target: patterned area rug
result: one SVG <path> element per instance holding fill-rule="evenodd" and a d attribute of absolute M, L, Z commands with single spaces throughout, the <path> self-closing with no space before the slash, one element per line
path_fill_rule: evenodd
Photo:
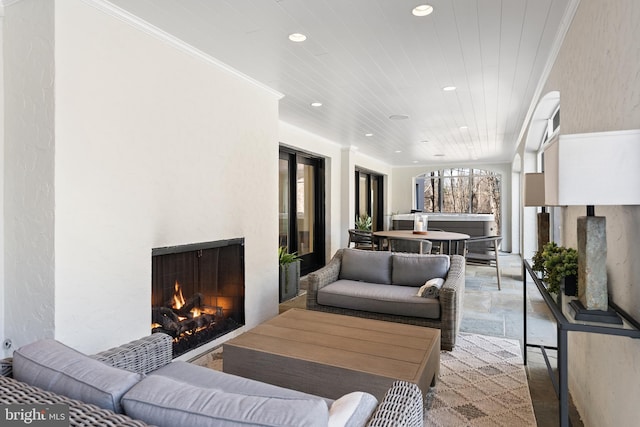
<path fill-rule="evenodd" d="M 444 427 L 465 426 L 536 426 L 536 422 L 518 341 L 474 334 L 464 333 L 458 336 L 454 352 L 442 351 L 439 383 L 428 392 L 425 401 L 425 426 L 440 426 Z"/>
<path fill-rule="evenodd" d="M 458 335 L 455 351 L 441 351 L 440 377 L 436 386 L 430 389 L 425 399 L 425 427 L 435 426 L 440 427 L 493 427 L 497 426 L 512 427 L 536 427 L 536 422 L 524 367 L 521 356 L 520 343 L 515 340 L 465 333 Z M 222 348 L 220 347 L 191 362 L 222 371 Z"/>

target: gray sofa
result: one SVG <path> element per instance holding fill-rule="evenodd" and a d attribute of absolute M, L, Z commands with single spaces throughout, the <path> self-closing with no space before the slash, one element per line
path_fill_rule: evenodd
<path fill-rule="evenodd" d="M 458 255 L 426 255 L 350 249 L 339 249 L 325 267 L 307 275 L 307 297 L 306 304 L 308 309 L 404 323 L 441 329 L 441 349 L 453 350 L 460 326 L 465 288 L 465 259 Z M 437 298 L 425 298 L 416 295 L 419 288 L 432 278 L 441 278 L 445 279 Z"/>
<path fill-rule="evenodd" d="M 396 381 L 380 403 L 371 394 L 360 392 L 351 393 L 335 401 L 231 375 L 184 362 L 171 361 L 172 342 L 169 336 L 159 333 L 92 356 L 87 356 L 54 340 L 41 340 L 16 350 L 12 359 L 1 360 L 0 393 L 0 404 L 50 404 L 60 403 L 69 405 L 70 426 L 143 426 L 150 425 L 175 427 L 220 426 L 296 425 L 327 426 L 330 419 L 346 426 L 423 426 L 423 399 L 420 391 L 414 384 Z"/>

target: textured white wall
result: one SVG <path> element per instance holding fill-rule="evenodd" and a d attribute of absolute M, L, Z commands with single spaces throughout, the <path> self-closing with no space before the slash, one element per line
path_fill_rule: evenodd
<path fill-rule="evenodd" d="M 239 237 L 245 237 L 246 303 L 246 325 L 253 326 L 277 314 L 277 200 L 278 116 L 276 95 L 177 49 L 77 0 L 56 3 L 56 250 L 56 337 L 86 351 L 149 333 L 150 310 L 151 249 L 156 247 Z"/>
<path fill-rule="evenodd" d="M 54 3 L 37 0 L 24 0 L 5 8 L 4 29 L 4 86 L 5 90 L 4 177 L 5 196 L 4 201 L 5 261 L 3 312 L 6 337 L 12 339 L 15 347 L 32 341 L 38 338 L 54 336 L 54 185 L 54 91 L 53 87 L 54 65 Z"/>
<path fill-rule="evenodd" d="M 633 0 L 582 0 L 580 4 L 543 92 L 559 89 L 561 112 L 561 134 L 640 128 L 640 50 L 637 45 L 640 38 L 640 2 Z M 640 394 L 640 367 L 638 363 L 640 340 L 592 334 L 569 334 L 569 372 L 570 390 L 586 426 L 635 426 L 640 415 L 637 399 Z M 640 206 L 619 206 L 605 207 L 595 206 L 596 215 L 605 216 L 607 223 L 607 259 L 608 285 L 613 301 L 640 320 L 640 264 L 637 257 L 640 252 Z M 576 247 L 576 217 L 586 214 L 583 206 L 566 208 L 563 213 L 563 239 L 565 245 Z M 615 173 L 615 166 L 610 165 L 595 173 Z"/>
<path fill-rule="evenodd" d="M 151 248 L 239 237 L 245 237 L 246 323 L 249 328 L 277 314 L 277 219 L 278 95 L 184 51 L 78 0 L 52 2 L 48 0 L 24 0 L 6 7 L 5 25 L 7 112 L 5 182 L 6 261 L 4 315 L 7 334 L 18 346 L 43 337 L 53 337 L 88 353 L 150 333 Z M 55 56 L 55 85 L 52 73 Z"/>

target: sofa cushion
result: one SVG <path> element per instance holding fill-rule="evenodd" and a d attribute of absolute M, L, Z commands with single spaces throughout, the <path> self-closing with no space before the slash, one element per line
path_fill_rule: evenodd
<path fill-rule="evenodd" d="M 377 399 L 372 395 L 368 393 L 358 391 L 349 393 L 336 400 L 331 406 L 329 410 L 329 418 L 328 427 L 359 427 L 365 425 L 378 405 Z"/>
<path fill-rule="evenodd" d="M 13 368 L 13 375 L 15 379 L 46 390 L 117 412 L 122 413 L 120 399 L 128 390 L 142 379 L 143 375 L 112 367 L 91 358 L 57 341 L 47 338 L 22 347 L 14 351 Z"/>
<path fill-rule="evenodd" d="M 200 387 L 207 388 L 215 388 L 226 392 L 259 396 L 267 396 L 288 399 L 317 399 L 317 396 L 286 388 L 210 369 L 190 363 L 179 361 L 174 361 L 149 374 L 150 376 L 157 375 L 166 377 Z M 323 399 L 328 407 L 333 403 L 332 399 Z"/>
<path fill-rule="evenodd" d="M 225 392 L 217 389 L 200 387 L 175 380 L 171 378 L 158 375 L 152 375 L 147 377 L 126 393 L 122 400 L 123 407 L 129 416 L 160 427 L 190 426 L 188 427 L 232 426 L 328 426 L 328 409 L 323 399 L 307 399 L 267 397 Z"/>
<path fill-rule="evenodd" d="M 394 253 L 392 256 L 392 277 L 391 284 L 395 285 L 419 287 L 425 284 L 426 281 L 433 278 L 446 278 L 448 272 L 450 267 L 450 259 L 448 255 L 430 255 L 408 254 Z"/>
<path fill-rule="evenodd" d="M 440 304 L 438 299 L 417 297 L 415 287 L 386 285 L 345 280 L 338 280 L 318 290 L 317 297 L 318 303 L 322 305 L 379 313 L 434 319 L 440 319 Z"/>
<path fill-rule="evenodd" d="M 387 251 L 372 251 L 352 249 L 344 249 L 342 255 L 341 268 L 339 278 L 341 279 L 383 284 L 391 284 L 391 253 Z"/>

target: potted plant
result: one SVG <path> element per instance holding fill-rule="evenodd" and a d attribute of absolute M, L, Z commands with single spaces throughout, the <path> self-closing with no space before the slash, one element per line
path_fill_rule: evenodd
<path fill-rule="evenodd" d="M 362 230 L 371 231 L 372 229 L 372 220 L 370 216 L 368 214 L 364 213 L 365 214 L 361 214 L 356 218 L 355 225 L 356 229 L 358 230 Z"/>
<path fill-rule="evenodd" d="M 566 295 L 575 296 L 577 293 L 577 283 L 578 255 L 576 249 L 559 246 L 554 242 L 549 242 L 543 248 L 542 253 L 536 253 L 533 259 L 534 265 L 532 268 L 537 271 L 542 271 L 543 275 L 543 279 L 547 284 L 549 293 L 559 293 L 562 284 L 564 281 L 564 290 Z"/>
<path fill-rule="evenodd" d="M 281 245 L 278 250 L 280 270 L 279 277 L 280 281 L 279 294 L 279 301 L 282 302 L 298 295 L 300 275 L 300 259 L 297 253 L 289 253 L 287 247 Z"/>

